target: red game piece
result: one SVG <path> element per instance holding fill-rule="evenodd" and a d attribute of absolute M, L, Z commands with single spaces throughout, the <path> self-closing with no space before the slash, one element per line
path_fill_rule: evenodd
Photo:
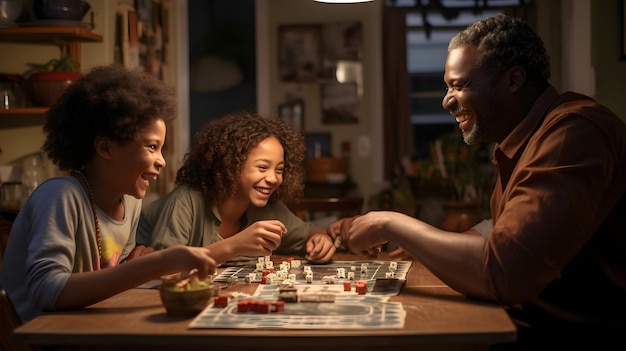
<path fill-rule="evenodd" d="M 343 282 L 344 290 L 345 291 L 351 291 L 351 285 L 350 281 L 345 281 Z"/>
<path fill-rule="evenodd" d="M 240 313 L 242 313 L 249 312 L 250 308 L 250 301 L 248 300 L 239 300 L 237 306 L 238 304 L 238 309 L 236 310 Z"/>
<path fill-rule="evenodd" d="M 285 301 L 279 300 L 272 304 L 272 312 L 284 312 L 285 305 Z"/>
<path fill-rule="evenodd" d="M 355 283 L 355 291 L 359 294 L 366 294 L 367 292 L 367 287 L 366 282 L 362 281 L 359 281 Z"/>
<path fill-rule="evenodd" d="M 225 308 L 228 304 L 229 299 L 228 296 L 223 295 L 219 295 L 214 297 L 214 303 L 213 307 L 218 308 Z"/>
<path fill-rule="evenodd" d="M 256 312 L 259 313 L 269 313 L 270 309 L 270 303 L 266 301 L 258 301 L 256 305 Z"/>

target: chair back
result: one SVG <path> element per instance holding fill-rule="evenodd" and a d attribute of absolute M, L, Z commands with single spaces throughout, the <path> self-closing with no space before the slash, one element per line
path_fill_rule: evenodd
<path fill-rule="evenodd" d="M 24 344 L 16 342 L 13 336 L 14 329 L 23 324 L 22 323 L 9 297 L 4 289 L 0 287 L 0 349 L 3 350 L 28 351 L 32 351 L 37 349 Z"/>
<path fill-rule="evenodd" d="M 361 214 L 364 201 L 363 197 L 342 197 L 320 198 L 307 198 L 299 198 L 286 202 L 287 206 L 300 218 L 307 221 L 312 221 L 321 217 L 336 216 L 338 218 L 350 217 Z"/>

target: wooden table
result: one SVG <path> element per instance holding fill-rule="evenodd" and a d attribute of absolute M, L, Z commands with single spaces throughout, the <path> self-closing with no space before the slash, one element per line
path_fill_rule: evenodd
<path fill-rule="evenodd" d="M 79 311 L 51 313 L 40 316 L 16 329 L 15 336 L 19 341 L 35 345 L 72 346 L 58 349 L 121 350 L 187 350 L 224 348 L 228 350 L 288 350 L 292 351 L 359 350 L 414 350 L 418 349 L 439 350 L 463 349 L 468 350 L 486 350 L 489 344 L 513 341 L 517 335 L 515 327 L 502 307 L 467 299 L 444 284 L 418 262 L 414 262 L 407 276 L 406 283 L 399 296 L 391 297 L 390 301 L 401 301 L 407 313 L 403 329 L 343 330 L 303 330 L 197 329 L 189 329 L 188 325 L 193 318 L 169 317 L 160 301 L 158 289 L 132 289 Z M 225 290 L 254 293 L 255 284 L 237 283 Z M 335 260 L 347 260 L 362 259 L 352 255 L 340 253 L 335 256 Z"/>

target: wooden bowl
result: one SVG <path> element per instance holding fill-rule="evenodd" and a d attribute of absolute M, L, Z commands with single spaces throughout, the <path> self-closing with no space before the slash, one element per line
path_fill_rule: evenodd
<path fill-rule="evenodd" d="M 179 290 L 175 285 L 162 283 L 159 290 L 162 303 L 170 316 L 182 316 L 186 317 L 190 316 L 194 316 L 201 312 L 209 303 L 212 297 L 218 295 L 219 291 L 218 286 L 210 281 L 206 281 L 206 287 L 198 288 L 190 288 L 187 290 Z"/>

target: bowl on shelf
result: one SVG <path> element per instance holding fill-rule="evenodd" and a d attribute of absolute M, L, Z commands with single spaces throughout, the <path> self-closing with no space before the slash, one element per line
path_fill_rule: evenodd
<path fill-rule="evenodd" d="M 66 20 L 81 21 L 90 9 L 90 4 L 81 0 L 33 0 L 33 11 L 38 20 Z"/>
<path fill-rule="evenodd" d="M 80 72 L 67 72 L 48 71 L 35 73 L 28 77 L 25 82 L 26 93 L 32 102 L 37 106 L 46 107 L 50 106 L 56 102 L 68 86 L 79 78 L 81 74 Z"/>

